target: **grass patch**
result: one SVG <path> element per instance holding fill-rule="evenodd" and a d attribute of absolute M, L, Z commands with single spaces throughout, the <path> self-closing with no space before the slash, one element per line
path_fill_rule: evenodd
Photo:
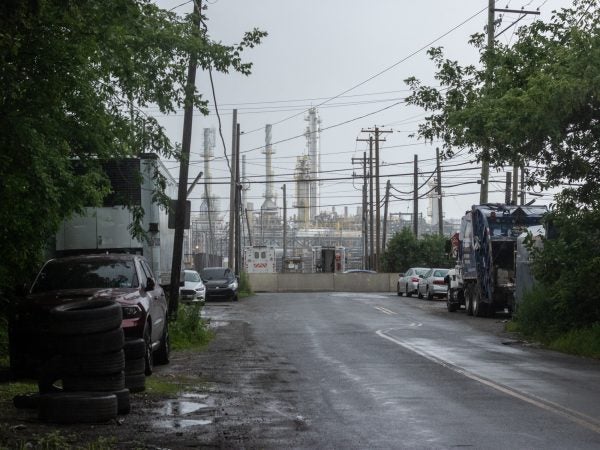
<path fill-rule="evenodd" d="M 99 437 L 92 441 L 86 443 L 82 443 L 80 438 L 75 434 L 64 434 L 57 430 L 43 435 L 34 434 L 30 437 L 26 439 L 8 438 L 11 434 L 6 424 L 0 425 L 0 435 L 5 437 L 0 439 L 0 449 L 37 450 L 62 450 L 66 449 L 81 450 L 110 450 L 115 448 L 117 440 L 113 437 L 108 438 L 104 437 Z"/>
<path fill-rule="evenodd" d="M 206 323 L 201 317 L 202 304 L 180 304 L 179 307 L 176 320 L 170 323 L 170 337 L 171 347 L 173 350 L 194 349 L 201 348 L 205 346 L 209 343 L 213 336 L 212 332 L 208 328 Z"/>
<path fill-rule="evenodd" d="M 240 276 L 239 283 L 239 296 L 243 298 L 248 297 L 254 295 L 249 279 L 248 274 L 244 272 L 242 272 Z"/>
<path fill-rule="evenodd" d="M 20 394 L 26 394 L 31 393 L 38 392 L 38 386 L 37 382 L 32 381 L 30 382 L 24 381 L 22 382 L 12 382 L 4 383 L 0 384 L 0 402 L 4 403 L 7 402 L 13 403 L 12 402 L 13 397 Z"/>
<path fill-rule="evenodd" d="M 566 353 L 593 358 L 600 359 L 600 323 L 597 323 L 589 328 L 573 330 L 563 334 L 547 343 L 548 348 Z"/>
<path fill-rule="evenodd" d="M 197 389 L 199 384 L 198 379 L 194 379 L 185 377 L 161 377 L 154 374 L 150 377 L 147 376 L 145 386 L 147 387 L 145 392 L 151 395 L 161 395 L 176 396 L 183 392 L 188 392 Z"/>

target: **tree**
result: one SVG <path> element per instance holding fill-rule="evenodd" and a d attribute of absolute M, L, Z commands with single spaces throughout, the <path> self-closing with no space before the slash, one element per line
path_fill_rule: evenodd
<path fill-rule="evenodd" d="M 0 102 L 0 244 L 3 253 L 0 262 L 0 291 L 9 289 L 16 283 L 25 280 L 40 258 L 45 244 L 53 236 L 62 220 L 79 211 L 85 206 L 98 205 L 109 191 L 109 184 L 98 163 L 106 159 L 135 156 L 143 152 L 153 152 L 165 157 L 178 157 L 179 147 L 170 142 L 157 120 L 141 109 L 151 105 L 157 107 L 161 114 L 173 113 L 186 102 L 185 88 L 188 61 L 191 54 L 195 54 L 201 68 L 227 72 L 232 69 L 248 76 L 252 65 L 241 60 L 243 50 L 259 43 L 266 33 L 256 30 L 246 33 L 238 44 L 229 46 L 212 41 L 206 29 L 197 31 L 200 18 L 193 15 L 183 17 L 161 9 L 149 0 L 83 0 L 75 2 L 52 0 L 10 0 L 0 5 L 0 80 L 4 89 Z M 194 106 L 207 114 L 207 103 L 196 90 L 192 97 Z M 161 180 L 157 180 L 157 198 L 165 200 L 160 191 Z M 72 160 L 76 160 L 80 170 L 75 175 Z"/>
<path fill-rule="evenodd" d="M 597 0 L 575 0 L 572 7 L 555 12 L 550 23 L 536 22 L 518 30 L 516 43 L 510 47 L 496 42 L 493 52 L 485 49 L 483 35 L 474 35 L 471 42 L 480 50 L 482 67 L 462 66 L 457 62 L 444 59 L 441 49 L 431 49 L 429 53 L 437 67 L 436 77 L 442 87 L 438 89 L 424 86 L 413 77 L 406 81 L 414 92 L 408 99 L 409 104 L 421 106 L 432 113 L 419 128 L 418 135 L 426 140 L 443 139 L 446 157 L 451 157 L 455 148 L 466 148 L 480 158 L 484 151 L 489 153 L 489 161 L 496 167 L 515 164 L 527 166 L 528 184 L 547 188 L 568 185 L 559 196 L 558 201 L 596 209 L 600 199 L 600 104 L 598 93 L 600 84 L 600 14 Z"/>
<path fill-rule="evenodd" d="M 399 232 L 395 233 L 390 240 L 383 256 L 383 267 L 386 272 L 402 272 L 411 267 L 447 267 L 450 262 L 445 252 L 445 237 L 437 235 L 425 235 L 421 239 L 417 239 L 409 228 L 404 228 Z"/>

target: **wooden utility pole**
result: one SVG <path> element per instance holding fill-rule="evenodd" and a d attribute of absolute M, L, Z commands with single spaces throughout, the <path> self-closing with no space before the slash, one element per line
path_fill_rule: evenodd
<path fill-rule="evenodd" d="M 197 55 L 192 51 L 189 61 L 186 86 L 186 97 L 184 107 L 184 118 L 178 188 L 178 195 L 175 210 L 175 223 L 173 249 L 171 269 L 170 288 L 168 311 L 169 319 L 176 319 L 177 315 L 179 299 L 179 289 L 182 265 L 183 251 L 183 241 L 187 208 L 187 199 L 189 164 L 189 158 L 191 145 L 193 110 L 193 97 L 195 90 L 197 59 Z M 198 9 L 198 4 L 194 1 L 194 20 L 201 24 L 200 17 L 201 12 Z M 199 27 L 194 29 L 194 33 L 199 34 Z"/>
<path fill-rule="evenodd" d="M 380 193 L 379 172 L 380 163 L 379 160 L 379 142 L 385 142 L 385 139 L 380 139 L 380 134 L 385 133 L 392 133 L 392 130 L 380 130 L 377 126 L 372 129 L 362 129 L 361 132 L 366 132 L 375 135 L 369 137 L 370 143 L 370 148 L 372 148 L 372 143 L 375 142 L 375 185 L 376 195 L 375 204 L 376 214 L 375 225 L 376 229 L 375 246 L 375 251 L 373 259 L 373 269 L 378 270 L 379 268 L 379 262 L 381 251 L 381 213 L 380 209 L 381 203 Z M 373 202 L 371 202 L 371 209 L 373 206 Z M 356 139 L 359 141 L 362 139 Z"/>
<path fill-rule="evenodd" d="M 386 243 L 387 220 L 388 214 L 388 209 L 390 190 L 391 184 L 389 180 L 387 180 L 386 186 L 386 190 L 384 208 L 383 226 L 382 245 L 382 250 L 385 251 Z"/>
<path fill-rule="evenodd" d="M 286 192 L 286 184 L 283 184 L 282 188 L 283 192 L 283 255 L 282 268 L 282 272 L 286 272 L 287 247 L 287 206 L 286 201 L 287 203 Z"/>
<path fill-rule="evenodd" d="M 234 233 L 235 237 L 234 239 L 235 245 L 234 252 L 235 256 L 234 267 L 234 272 L 239 275 L 241 270 L 241 257 L 242 253 L 241 244 L 241 194 L 240 171 L 240 136 L 241 138 L 240 124 L 237 122 L 236 131 L 236 140 L 235 163 L 235 226 Z"/>
<path fill-rule="evenodd" d="M 237 138 L 237 109 L 233 109 L 232 128 L 232 139 L 230 169 L 230 191 L 229 214 L 229 223 L 228 258 L 228 268 L 234 270 L 235 254 L 235 234 L 236 198 L 236 166 L 235 162 L 236 158 Z"/>
<path fill-rule="evenodd" d="M 418 218 L 418 157 L 415 153 L 414 158 L 414 165 L 413 184 L 414 188 L 413 189 L 413 232 L 416 238 L 418 235 L 418 227 L 419 223 Z"/>
<path fill-rule="evenodd" d="M 442 193 L 441 174 L 440 153 L 439 148 L 436 148 L 437 184 L 438 218 L 438 227 L 439 235 L 443 236 L 444 232 L 443 227 L 443 212 Z"/>

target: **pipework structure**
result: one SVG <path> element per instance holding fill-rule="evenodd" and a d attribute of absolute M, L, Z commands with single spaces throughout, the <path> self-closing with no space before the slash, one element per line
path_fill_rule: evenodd
<path fill-rule="evenodd" d="M 308 110 L 308 115 L 304 118 L 308 123 L 305 134 L 307 142 L 308 155 L 310 163 L 310 220 L 313 220 L 319 214 L 320 202 L 320 184 L 321 162 L 320 141 L 321 121 L 319 117 L 317 109 L 313 107 Z"/>

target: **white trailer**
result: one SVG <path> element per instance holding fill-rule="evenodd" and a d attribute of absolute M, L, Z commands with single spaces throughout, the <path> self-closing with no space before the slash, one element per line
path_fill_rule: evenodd
<path fill-rule="evenodd" d="M 244 248 L 244 271 L 247 273 L 276 273 L 277 269 L 277 264 L 276 251 L 275 247 L 258 245 L 254 246 L 248 246 Z"/>
<path fill-rule="evenodd" d="M 101 253 L 124 252 L 144 255 L 161 284 L 170 284 L 170 279 L 174 239 L 174 230 L 168 228 L 168 212 L 152 200 L 155 183 L 155 173 L 160 173 L 166 181 L 166 194 L 172 199 L 177 197 L 177 184 L 156 154 L 145 154 L 137 158 L 130 158 L 109 161 L 104 164 L 104 169 L 111 182 L 113 192 L 105 199 L 102 207 L 87 207 L 81 214 L 63 222 L 56 235 L 56 256 L 65 256 L 86 253 Z M 145 213 L 142 222 L 142 227 L 147 233 L 148 239 L 140 241 L 131 236 L 130 227 L 133 221 L 133 216 L 126 204 L 142 207 Z"/>

